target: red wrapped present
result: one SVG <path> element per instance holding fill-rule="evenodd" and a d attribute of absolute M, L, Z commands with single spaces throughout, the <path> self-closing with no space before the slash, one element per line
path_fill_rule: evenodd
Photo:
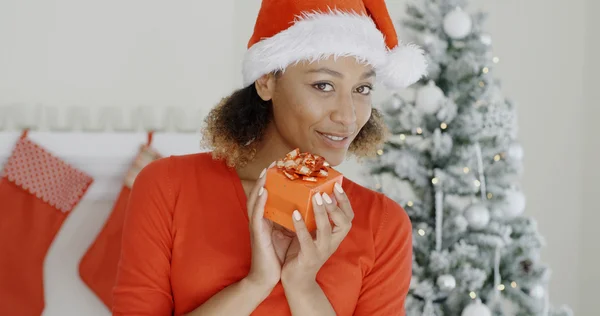
<path fill-rule="evenodd" d="M 267 170 L 265 188 L 268 193 L 265 209 L 264 217 L 283 226 L 291 231 L 295 231 L 292 218 L 293 210 L 299 210 L 310 232 L 316 230 L 316 223 L 314 218 L 312 198 L 315 193 L 326 193 L 333 197 L 334 184 L 338 182 L 341 186 L 343 179 L 343 175 L 329 166 L 323 157 L 307 153 L 303 153 L 297 148 L 289 153 L 274 166 Z"/>

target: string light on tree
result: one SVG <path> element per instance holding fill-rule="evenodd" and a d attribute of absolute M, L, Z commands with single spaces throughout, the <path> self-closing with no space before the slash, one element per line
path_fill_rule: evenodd
<path fill-rule="evenodd" d="M 440 124 L 441 129 L 445 130 L 448 126 L 447 123 L 443 122 Z"/>
<path fill-rule="evenodd" d="M 513 281 L 511 283 L 511 287 L 513 288 L 517 288 L 517 282 Z"/>
<path fill-rule="evenodd" d="M 457 7 L 446 15 L 443 20 L 443 28 L 445 33 L 451 38 L 456 40 L 464 38 L 471 33 L 472 29 L 472 21 L 470 16 L 464 11 L 459 7 Z"/>
<path fill-rule="evenodd" d="M 420 127 L 416 129 L 416 133 L 419 135 L 421 135 L 423 132 L 422 127 L 421 129 Z"/>
<path fill-rule="evenodd" d="M 483 73 L 486 74 L 489 72 L 489 68 L 488 67 L 484 67 L 482 70 Z"/>
<path fill-rule="evenodd" d="M 384 153 L 382 149 L 378 149 L 380 150 L 377 150 L 377 154 L 381 156 L 382 154 L 383 156 L 383 152 Z"/>
<path fill-rule="evenodd" d="M 464 173 L 467 174 L 471 171 L 470 170 L 468 167 L 464 167 L 463 170 Z"/>
<path fill-rule="evenodd" d="M 407 204 L 408 207 L 411 207 L 415 204 L 411 201 L 408 201 Z"/>

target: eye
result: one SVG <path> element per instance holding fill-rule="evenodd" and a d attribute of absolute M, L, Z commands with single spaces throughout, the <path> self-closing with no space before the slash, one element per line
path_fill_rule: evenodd
<path fill-rule="evenodd" d="M 319 90 L 326 92 L 333 91 L 333 87 L 331 84 L 327 83 L 317 83 L 312 86 Z"/>
<path fill-rule="evenodd" d="M 373 89 L 370 85 L 364 85 L 357 88 L 356 91 L 357 92 L 363 95 L 369 95 Z"/>

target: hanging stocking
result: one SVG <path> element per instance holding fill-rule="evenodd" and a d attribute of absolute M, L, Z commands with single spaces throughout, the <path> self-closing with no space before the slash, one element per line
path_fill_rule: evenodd
<path fill-rule="evenodd" d="M 125 178 L 122 189 L 108 219 L 96 239 L 90 247 L 80 262 L 79 271 L 81 278 L 88 286 L 103 302 L 110 310 L 112 306 L 112 289 L 115 283 L 121 248 L 121 239 L 123 223 L 128 199 L 134 179 L 143 167 L 161 157 L 158 153 L 150 148 L 153 133 L 149 133 L 148 139 L 148 143 L 140 148 L 139 152 Z"/>
<path fill-rule="evenodd" d="M 45 256 L 51 244 L 64 221 L 83 196 L 93 181 L 91 177 L 66 163 L 27 138 L 27 132 L 24 132 L 4 167 L 0 181 L 0 310 L 3 315 L 40 316 L 44 309 L 43 268 Z"/>

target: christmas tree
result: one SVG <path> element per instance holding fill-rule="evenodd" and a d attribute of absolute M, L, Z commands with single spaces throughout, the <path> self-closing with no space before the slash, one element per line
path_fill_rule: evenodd
<path fill-rule="evenodd" d="M 499 315 L 571 315 L 569 307 L 551 308 L 548 296 L 549 267 L 540 261 L 540 251 L 545 242 L 538 231 L 535 220 L 524 215 L 526 200 L 519 183 L 522 169 L 523 150 L 517 139 L 517 124 L 515 104 L 502 95 L 500 83 L 493 75 L 493 68 L 500 60 L 492 54 L 491 37 L 482 30 L 486 16 L 484 12 L 467 13 L 467 0 L 419 0 L 407 6 L 408 18 L 401 23 L 413 41 L 426 51 L 429 64 L 427 77 L 415 85 L 410 99 L 396 92 L 382 105 L 392 136 L 369 166 L 368 174 L 373 181 L 373 187 L 399 202 L 410 216 L 413 226 L 413 273 L 410 291 L 406 305 L 408 315 L 451 315 L 476 316 Z"/>

